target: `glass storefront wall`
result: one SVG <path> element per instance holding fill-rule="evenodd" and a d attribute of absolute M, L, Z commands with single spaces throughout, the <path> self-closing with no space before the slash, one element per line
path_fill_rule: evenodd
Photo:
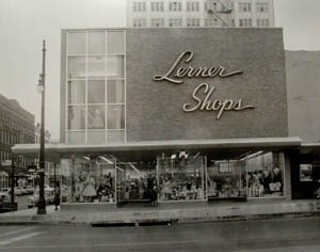
<path fill-rule="evenodd" d="M 185 201 L 234 199 L 245 200 L 249 198 L 272 198 L 285 196 L 284 185 L 284 173 L 285 169 L 284 154 L 280 152 L 260 152 L 248 155 L 240 160 L 228 160 L 214 161 L 207 166 L 206 156 L 186 155 L 158 156 L 157 161 L 145 162 L 118 162 L 115 158 L 106 156 L 69 158 L 61 160 L 62 187 L 67 195 L 67 202 L 72 203 L 117 203 L 135 201 L 150 201 L 152 193 L 156 190 L 159 202 Z"/>
<path fill-rule="evenodd" d="M 174 155 L 171 157 L 158 157 L 158 162 L 159 197 L 159 201 L 177 201 L 200 200 L 206 200 L 205 177 L 205 171 L 206 161 L 205 157 L 201 156 L 196 157 L 190 155 L 181 157 Z"/>
<path fill-rule="evenodd" d="M 246 170 L 247 194 L 249 198 L 257 198 L 276 197 L 280 197 L 285 195 L 284 188 L 285 165 L 284 154 L 276 152 L 268 152 L 266 153 L 260 152 L 253 156 L 249 156 L 244 159 Z"/>
<path fill-rule="evenodd" d="M 207 170 L 208 174 L 207 173 L 208 196 L 209 200 L 218 199 L 237 199 L 241 200 L 246 198 L 246 190 L 245 171 L 245 167 L 241 161 L 235 160 L 225 160 L 221 161 L 215 161 L 212 165 L 208 166 Z"/>
<path fill-rule="evenodd" d="M 97 203 L 101 202 L 106 203 L 115 203 L 115 171 L 113 162 L 103 157 L 99 158 L 91 159 L 87 157 L 80 157 L 82 158 L 62 159 L 61 161 L 62 183 L 62 188 L 66 193 L 67 203 Z"/>
<path fill-rule="evenodd" d="M 126 142 L 125 115 L 125 110 L 126 106 L 125 95 L 126 84 L 125 67 L 126 54 L 125 47 L 125 31 L 93 31 L 73 32 L 71 31 L 67 33 L 67 68 L 66 81 L 67 105 L 66 114 L 67 118 L 66 131 L 67 135 L 66 139 L 67 143 L 83 143 L 98 144 L 110 142 Z"/>
<path fill-rule="evenodd" d="M 117 192 L 117 203 L 136 202 L 143 202 L 151 200 L 151 194 L 157 185 L 156 162 L 128 162 L 122 163 L 118 163 L 116 168 L 117 186 L 116 188 Z"/>

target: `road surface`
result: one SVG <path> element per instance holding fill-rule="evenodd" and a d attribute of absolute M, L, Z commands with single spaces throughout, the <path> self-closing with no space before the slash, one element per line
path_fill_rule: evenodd
<path fill-rule="evenodd" d="M 272 251 L 283 252 L 302 252 L 300 251 L 316 252 L 320 252 L 320 218 L 308 218 L 304 219 L 282 220 L 218 223 L 185 224 L 166 226 L 128 227 L 110 227 L 58 226 L 1 226 L 0 243 L 0 251 L 19 251 L 30 252 L 43 251 L 47 252 L 56 251 L 62 252 L 95 251 L 167 251 L 190 251 L 194 252 L 199 251 L 251 251 L 268 252 Z"/>

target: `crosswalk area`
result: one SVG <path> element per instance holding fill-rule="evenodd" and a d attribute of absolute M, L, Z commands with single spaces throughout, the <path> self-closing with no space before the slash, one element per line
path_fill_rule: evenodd
<path fill-rule="evenodd" d="M 36 231 L 36 227 L 31 227 L 11 226 L 4 226 L 6 227 L 1 227 L 0 240 L 0 250 L 11 244 L 17 243 L 20 241 L 30 239 L 30 238 L 38 236 L 46 232 Z"/>

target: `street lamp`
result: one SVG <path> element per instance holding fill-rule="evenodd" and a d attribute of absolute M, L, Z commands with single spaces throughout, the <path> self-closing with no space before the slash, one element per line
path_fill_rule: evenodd
<path fill-rule="evenodd" d="M 42 55 L 43 53 L 42 64 L 42 73 L 40 77 L 39 83 L 37 87 L 37 91 L 41 94 L 41 114 L 40 135 L 40 143 L 39 164 L 39 174 L 40 178 L 39 185 L 39 196 L 37 214 L 42 215 L 46 214 L 46 204 L 44 195 L 45 169 L 45 55 L 46 51 L 45 44 L 45 39 L 43 42 Z"/>

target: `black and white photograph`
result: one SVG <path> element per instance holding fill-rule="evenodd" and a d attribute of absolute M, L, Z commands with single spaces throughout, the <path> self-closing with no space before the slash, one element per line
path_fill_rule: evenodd
<path fill-rule="evenodd" d="M 137 251 L 179 251 L 320 252 L 320 0 L 0 0 L 0 251 L 16 252 Z"/>

